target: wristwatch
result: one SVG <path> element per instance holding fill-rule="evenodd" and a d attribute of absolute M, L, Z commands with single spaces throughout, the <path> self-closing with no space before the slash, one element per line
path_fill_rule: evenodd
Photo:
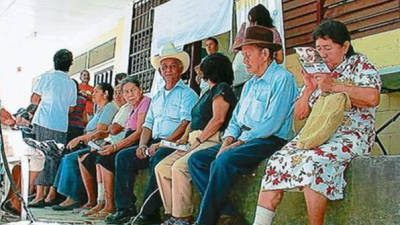
<path fill-rule="evenodd" d="M 144 151 L 144 154 L 148 157 L 150 157 L 151 156 L 149 150 L 150 149 L 146 147 Z"/>
<path fill-rule="evenodd" d="M 138 148 L 141 150 L 142 154 L 146 156 L 150 156 L 149 152 L 149 148 L 145 145 L 142 145 Z"/>

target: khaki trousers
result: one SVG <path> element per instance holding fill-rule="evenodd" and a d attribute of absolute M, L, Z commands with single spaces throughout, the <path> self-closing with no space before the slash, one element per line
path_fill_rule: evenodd
<path fill-rule="evenodd" d="M 165 211 L 165 214 L 170 214 L 175 217 L 185 217 L 192 216 L 193 211 L 192 190 L 191 179 L 188 170 L 187 162 L 189 157 L 195 152 L 215 145 L 220 143 L 219 136 L 219 132 L 218 132 L 204 142 L 195 149 L 190 152 L 176 151 L 171 154 L 161 161 L 158 164 L 155 168 L 155 173 L 159 190 L 163 203 Z M 192 131 L 189 135 L 189 143 L 194 143 L 195 139 L 201 135 L 201 131 Z"/>

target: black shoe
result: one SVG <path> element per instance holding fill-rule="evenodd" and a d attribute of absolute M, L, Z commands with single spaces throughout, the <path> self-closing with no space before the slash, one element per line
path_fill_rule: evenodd
<path fill-rule="evenodd" d="M 117 210 L 117 212 L 113 214 L 106 217 L 105 219 L 105 223 L 110 224 L 123 224 L 129 222 L 131 217 L 135 216 L 137 213 L 135 208 L 131 208 L 133 209 L 127 209 Z"/>
<path fill-rule="evenodd" d="M 5 201 L 4 201 L 1 206 L 1 210 L 2 210 L 7 213 L 18 216 L 20 216 L 20 212 L 15 208 L 12 205 L 10 199 L 9 199 Z"/>
<path fill-rule="evenodd" d="M 69 205 L 65 206 L 57 205 L 52 206 L 52 209 L 56 211 L 63 211 L 72 210 L 76 208 L 78 208 L 82 205 L 78 202 L 74 202 L 76 203 L 73 203 Z"/>
<path fill-rule="evenodd" d="M 57 197 L 52 200 L 48 202 L 45 201 L 45 203 L 44 201 L 45 207 L 54 206 L 59 204 L 64 201 L 63 200 L 62 198 L 57 198 Z"/>
<path fill-rule="evenodd" d="M 161 220 L 159 215 L 155 215 L 149 216 L 140 215 L 133 224 L 134 225 L 147 225 L 160 224 Z"/>
<path fill-rule="evenodd" d="M 28 206 L 30 208 L 44 208 L 45 206 L 45 204 L 44 199 L 42 199 L 35 203 L 29 203 Z"/>

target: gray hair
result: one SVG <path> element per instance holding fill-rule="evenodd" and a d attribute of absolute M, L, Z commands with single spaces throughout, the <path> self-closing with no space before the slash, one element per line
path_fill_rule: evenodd
<path fill-rule="evenodd" d="M 124 85 L 130 83 L 131 83 L 140 88 L 141 87 L 141 83 L 136 79 L 132 76 L 128 76 L 122 80 L 120 84 L 122 89 Z"/>

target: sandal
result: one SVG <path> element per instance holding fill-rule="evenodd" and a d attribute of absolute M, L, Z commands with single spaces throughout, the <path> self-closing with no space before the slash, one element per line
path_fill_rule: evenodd
<path fill-rule="evenodd" d="M 84 205 L 79 208 L 75 208 L 73 211 L 74 214 L 82 214 L 82 215 L 88 212 L 89 211 L 91 211 L 89 210 L 97 205 L 95 203 L 94 205 L 86 203 L 85 205 Z"/>
<path fill-rule="evenodd" d="M 104 207 L 104 204 L 100 204 L 102 205 L 97 205 L 93 207 L 88 211 L 82 214 L 83 217 L 88 217 L 93 214 L 100 212 Z"/>
<path fill-rule="evenodd" d="M 97 204 L 96 203 L 92 204 L 91 203 L 87 203 L 85 204 L 80 208 L 85 209 L 90 209 L 96 206 Z"/>
<path fill-rule="evenodd" d="M 90 219 L 97 220 L 103 220 L 108 216 L 114 214 L 114 211 L 104 211 L 102 210 L 96 213 L 90 214 L 92 215 L 86 216 Z"/>

